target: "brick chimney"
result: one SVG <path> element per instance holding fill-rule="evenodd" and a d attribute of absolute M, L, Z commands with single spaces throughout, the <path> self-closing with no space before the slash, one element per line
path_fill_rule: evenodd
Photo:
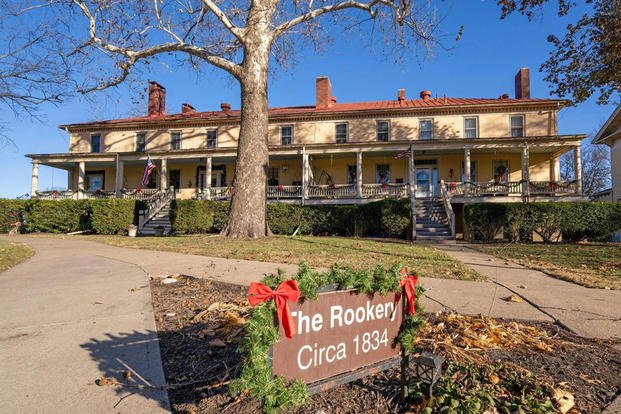
<path fill-rule="evenodd" d="M 530 98 L 530 77 L 529 68 L 521 68 L 518 72 L 515 77 L 515 95 L 516 99 L 526 99 Z"/>
<path fill-rule="evenodd" d="M 184 114 L 191 114 L 196 112 L 195 108 L 191 105 L 188 103 L 183 103 L 181 113 Z"/>
<path fill-rule="evenodd" d="M 228 103 L 221 103 L 220 106 L 222 111 L 225 112 L 229 112 L 231 109 L 231 105 Z"/>
<path fill-rule="evenodd" d="M 404 89 L 398 89 L 397 99 L 399 103 L 401 103 L 405 101 L 406 97 L 406 90 Z"/>
<path fill-rule="evenodd" d="M 158 83 L 154 81 L 150 81 L 149 84 L 148 112 L 148 116 L 152 117 L 161 116 L 165 116 L 165 110 L 166 90 L 163 86 Z"/>
<path fill-rule="evenodd" d="M 432 95 L 431 91 L 427 90 L 424 90 L 420 92 L 420 98 L 426 101 L 430 99 Z"/>
<path fill-rule="evenodd" d="M 327 76 L 316 77 L 316 108 L 323 109 L 331 107 L 336 102 L 336 98 L 332 96 L 332 92 L 330 80 Z"/>

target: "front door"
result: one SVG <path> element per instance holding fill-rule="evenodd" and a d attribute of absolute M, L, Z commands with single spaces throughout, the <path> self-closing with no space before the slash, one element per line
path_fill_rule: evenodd
<path fill-rule="evenodd" d="M 428 197 L 432 196 L 433 191 L 432 180 L 432 167 L 416 167 L 415 173 L 416 181 L 416 186 L 415 197 Z"/>

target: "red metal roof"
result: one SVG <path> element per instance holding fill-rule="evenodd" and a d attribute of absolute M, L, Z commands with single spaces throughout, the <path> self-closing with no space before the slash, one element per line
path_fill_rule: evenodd
<path fill-rule="evenodd" d="M 441 97 L 443 98 L 420 99 L 380 101 L 349 103 L 334 103 L 331 107 L 318 109 L 314 106 L 276 107 L 269 109 L 269 116 L 275 116 L 320 114 L 357 111 L 384 110 L 415 109 L 488 105 L 507 105 L 549 103 L 565 103 L 567 101 L 551 99 L 536 99 L 532 98 L 524 99 L 479 98 L 461 98 Z M 125 118 L 87 122 L 65 125 L 61 125 L 61 128 L 73 126 L 103 125 L 127 123 L 160 122 L 187 120 L 207 120 L 214 121 L 240 117 L 240 110 L 230 110 L 228 111 L 216 111 L 181 113 L 159 116 L 149 116 Z"/>

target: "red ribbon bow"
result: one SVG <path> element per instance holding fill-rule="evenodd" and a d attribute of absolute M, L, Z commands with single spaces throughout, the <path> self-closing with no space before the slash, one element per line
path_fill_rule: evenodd
<path fill-rule="evenodd" d="M 406 270 L 404 266 L 398 273 L 404 278 L 398 283 L 404 288 L 408 307 L 408 313 L 411 315 L 415 313 L 415 301 L 416 297 L 415 295 L 416 289 L 415 287 L 417 283 L 418 279 L 415 275 L 408 275 Z"/>
<path fill-rule="evenodd" d="M 248 301 L 254 307 L 260 303 L 265 302 L 272 298 L 275 301 L 279 320 L 282 325 L 286 337 L 291 339 L 296 333 L 295 323 L 291 315 L 288 301 L 292 301 L 297 302 L 300 296 L 300 292 L 296 281 L 292 279 L 283 282 L 274 290 L 264 284 L 255 282 L 251 282 L 248 292 Z"/>

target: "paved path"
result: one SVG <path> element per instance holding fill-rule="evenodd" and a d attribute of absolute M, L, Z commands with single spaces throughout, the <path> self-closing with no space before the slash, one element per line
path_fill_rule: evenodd
<path fill-rule="evenodd" d="M 136 389 L 126 390 L 110 386 L 99 387 L 93 383 L 97 378 L 108 376 L 122 379 L 122 371 L 132 371 L 131 380 L 138 384 L 155 386 L 165 384 L 149 286 L 149 277 L 179 273 L 224 280 L 240 284 L 247 284 L 280 267 L 291 273 L 297 266 L 238 260 L 234 260 L 114 247 L 73 237 L 67 238 L 39 236 L 15 236 L 1 238 L 24 242 L 35 248 L 36 254 L 32 259 L 0 274 L 0 407 L 2 412 L 61 413 L 148 413 L 169 412 L 170 408 L 166 392 L 158 391 L 140 392 L 119 401 Z"/>
<path fill-rule="evenodd" d="M 464 263 L 481 274 L 485 275 L 493 282 L 520 295 L 529 302 L 537 306 L 540 310 L 578 334 L 583 336 L 599 338 L 612 338 L 621 339 L 621 291 L 588 288 L 572 283 L 553 278 L 541 272 L 476 251 L 462 244 L 454 245 L 440 245 L 436 247 Z"/>

